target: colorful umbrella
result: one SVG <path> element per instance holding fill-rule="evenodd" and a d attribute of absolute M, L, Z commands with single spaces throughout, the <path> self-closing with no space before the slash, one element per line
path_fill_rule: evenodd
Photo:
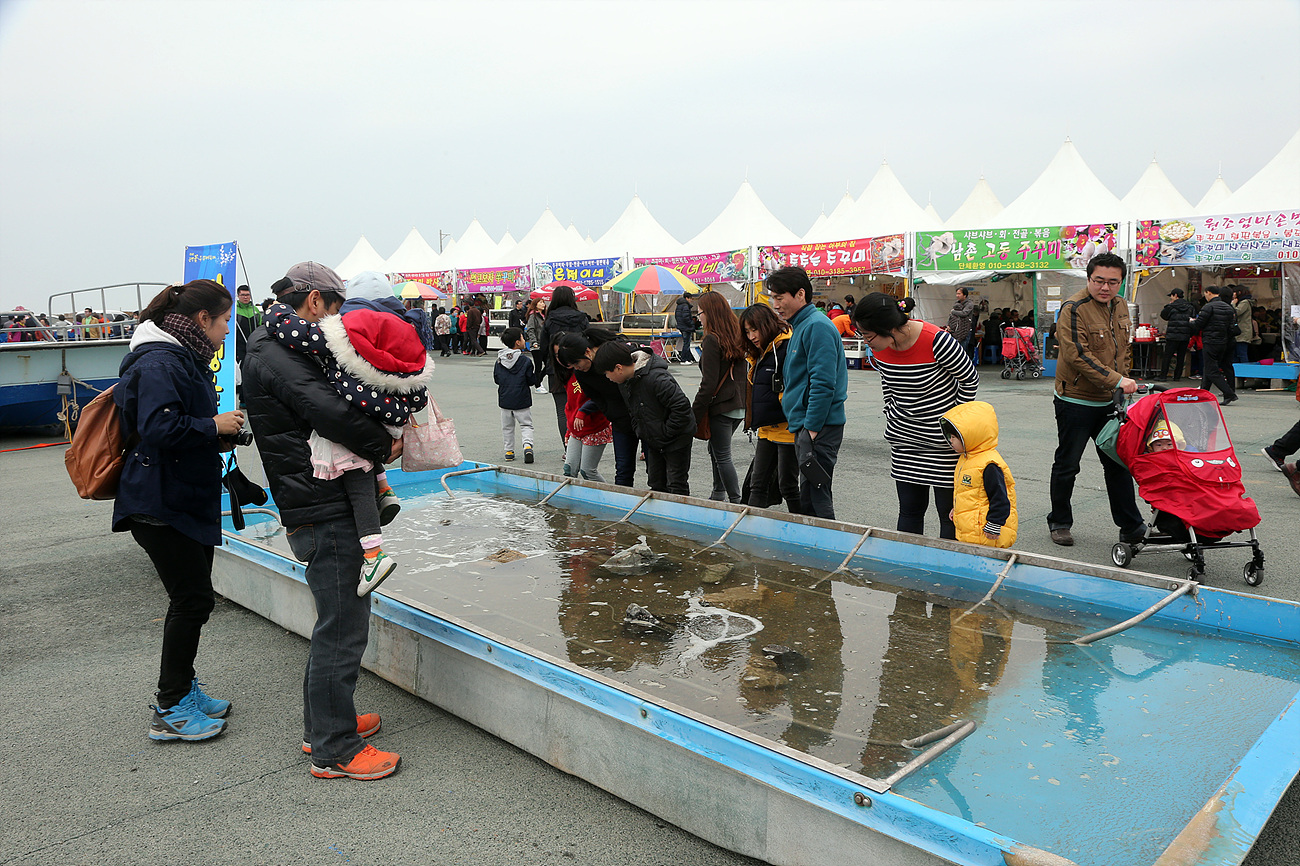
<path fill-rule="evenodd" d="M 404 299 L 441 300 L 448 298 L 448 295 L 429 285 L 414 281 L 406 281 L 394 287 L 395 296 Z"/>
<path fill-rule="evenodd" d="M 549 283 L 534 290 L 528 296 L 533 299 L 541 299 L 550 300 L 555 289 L 561 286 L 570 287 L 574 292 L 576 301 L 581 302 L 585 301 L 598 300 L 599 296 L 594 290 L 580 283 L 567 280 L 562 280 Z"/>
<path fill-rule="evenodd" d="M 657 265 L 648 265 L 633 269 L 605 284 L 604 288 L 620 292 L 644 295 L 677 295 L 701 292 L 700 288 L 677 270 Z"/>

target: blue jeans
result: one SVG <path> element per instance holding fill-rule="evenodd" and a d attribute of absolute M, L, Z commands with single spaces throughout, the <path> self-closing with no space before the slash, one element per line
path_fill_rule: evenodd
<path fill-rule="evenodd" d="M 1058 431 L 1058 443 L 1050 476 L 1050 499 L 1052 507 L 1047 519 L 1049 530 L 1070 529 L 1073 523 L 1071 500 L 1076 478 L 1080 470 L 1080 461 L 1089 439 L 1094 440 L 1111 415 L 1111 406 L 1096 407 L 1077 404 L 1054 398 L 1054 408 Z M 1124 539 L 1136 535 L 1144 527 L 1144 521 L 1136 503 L 1132 478 L 1127 469 L 1106 456 L 1097 448 L 1097 453 L 1102 465 L 1112 518 Z"/>
<path fill-rule="evenodd" d="M 287 528 L 287 540 L 296 558 L 307 563 L 306 579 L 315 601 L 318 617 L 312 634 L 303 686 L 304 708 L 304 740 L 312 744 L 312 760 L 318 765 L 347 762 L 364 748 L 357 729 L 354 693 L 362 657 L 368 642 L 370 599 L 356 596 L 363 556 L 354 519 L 348 518 Z"/>
<path fill-rule="evenodd" d="M 612 441 L 615 467 L 614 474 L 614 485 L 633 487 L 635 470 L 638 462 L 639 441 L 635 433 L 625 433 L 615 428 L 612 432 Z"/>
<path fill-rule="evenodd" d="M 713 472 L 713 484 L 709 500 L 741 503 L 739 481 L 732 457 L 732 440 L 736 427 L 740 424 L 742 419 L 710 414 L 710 438 L 708 442 L 708 452 Z"/>
<path fill-rule="evenodd" d="M 806 430 L 797 431 L 795 442 L 797 462 L 800 467 L 811 454 L 826 472 L 832 477 L 843 437 L 844 425 L 825 425 L 814 440 Z M 799 475 L 800 505 L 802 513 L 831 520 L 835 519 L 831 483 L 821 486 L 813 486 L 801 469 Z"/>

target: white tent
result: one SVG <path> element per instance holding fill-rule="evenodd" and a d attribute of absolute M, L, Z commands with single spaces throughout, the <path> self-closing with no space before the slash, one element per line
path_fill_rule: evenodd
<path fill-rule="evenodd" d="M 841 211 L 838 207 L 816 237 L 811 233 L 805 237 L 805 242 L 818 242 L 870 237 L 913 231 L 942 228 L 942 220 L 928 214 L 911 198 L 886 161 L 882 162 L 873 178 L 852 206 Z"/>
<path fill-rule="evenodd" d="M 934 207 L 931 201 L 927 201 L 927 205 L 924 210 L 924 213 L 937 223 L 936 227 L 942 227 L 943 221 L 936 209 Z"/>
<path fill-rule="evenodd" d="M 1139 219 L 1169 218 L 1179 216 L 1190 215 L 1192 206 L 1175 187 L 1160 167 L 1157 161 L 1154 157 L 1134 186 L 1122 201 Z"/>
<path fill-rule="evenodd" d="M 346 258 L 334 269 L 341 279 L 346 281 L 357 274 L 368 270 L 382 272 L 386 272 L 386 261 L 362 235 Z"/>
<path fill-rule="evenodd" d="M 498 247 L 477 219 L 475 218 L 455 242 L 454 248 L 449 245 L 443 252 L 440 258 L 441 268 L 481 268 L 492 267 L 499 257 Z"/>
<path fill-rule="evenodd" d="M 660 257 L 682 255 L 682 244 L 661 226 L 638 196 L 634 196 L 616 222 L 596 241 L 590 252 L 592 258 L 612 258 L 630 254 L 634 257 Z"/>
<path fill-rule="evenodd" d="M 439 255 L 425 240 L 414 226 L 399 247 L 386 262 L 384 272 L 390 274 L 434 271 L 441 269 L 439 263 Z"/>
<path fill-rule="evenodd" d="M 513 248 L 498 255 L 496 261 L 501 266 L 528 264 L 532 261 L 556 261 L 589 258 L 589 252 L 584 241 L 575 231 L 572 235 L 567 232 L 548 206 L 533 226 Z"/>
<path fill-rule="evenodd" d="M 585 248 L 590 246 L 584 237 L 577 229 L 574 223 L 571 221 L 565 232 L 576 245 L 580 244 Z"/>
<path fill-rule="evenodd" d="M 1219 204 L 1220 214 L 1251 213 L 1270 210 L 1293 209 L 1300 207 L 1300 131 L 1296 132 L 1279 153 L 1253 177 Z"/>
<path fill-rule="evenodd" d="M 1194 214 L 1199 215 L 1208 215 L 1224 213 L 1220 208 L 1221 203 L 1232 195 L 1232 191 L 1220 174 L 1195 207 Z"/>
<path fill-rule="evenodd" d="M 518 242 L 513 236 L 507 228 L 505 233 L 497 245 L 499 251 L 503 253 L 507 253 L 513 249 Z"/>
<path fill-rule="evenodd" d="M 824 206 L 818 216 L 805 234 L 805 237 L 817 233 L 826 222 L 828 218 Z"/>
<path fill-rule="evenodd" d="M 1001 213 L 1004 207 L 982 174 L 971 192 L 962 204 L 945 223 L 945 227 L 957 229 L 976 229 L 983 228 Z"/>
<path fill-rule="evenodd" d="M 1096 224 L 1132 220 L 1136 215 L 1101 182 L 1086 164 L 1068 137 L 1049 164 L 1032 184 L 986 226 L 992 228 L 1006 228 L 1063 225 Z"/>
<path fill-rule="evenodd" d="M 801 239 L 775 217 L 761 201 L 747 179 L 741 185 L 731 201 L 709 225 L 684 245 L 686 254 L 700 254 L 745 248 L 755 244 L 797 244 Z"/>

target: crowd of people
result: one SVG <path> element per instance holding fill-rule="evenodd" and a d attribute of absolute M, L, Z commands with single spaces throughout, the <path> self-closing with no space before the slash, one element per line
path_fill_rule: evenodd
<path fill-rule="evenodd" d="M 139 313 L 98 313 L 87 307 L 81 314 L 58 314 L 52 319 L 45 313 L 36 314 L 20 310 L 0 321 L 0 342 L 80 341 L 130 338 L 139 318 Z"/>

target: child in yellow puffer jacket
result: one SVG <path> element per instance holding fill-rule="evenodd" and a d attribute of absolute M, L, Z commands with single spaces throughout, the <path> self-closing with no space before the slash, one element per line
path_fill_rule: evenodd
<path fill-rule="evenodd" d="M 954 476 L 954 504 L 952 514 L 957 540 L 1000 548 L 1013 546 L 1017 533 L 1017 519 L 1015 486 L 1009 467 L 998 452 L 998 423 L 994 408 L 986 402 L 973 401 L 957 405 L 942 416 L 939 423 L 953 450 L 961 455 Z"/>

